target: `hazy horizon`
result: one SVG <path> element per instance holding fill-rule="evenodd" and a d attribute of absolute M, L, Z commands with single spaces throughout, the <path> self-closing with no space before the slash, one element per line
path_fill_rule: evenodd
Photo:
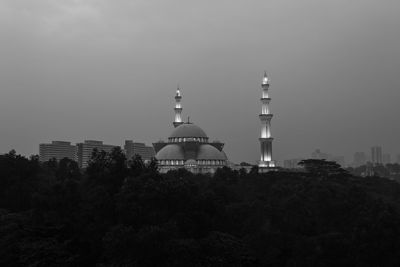
<path fill-rule="evenodd" d="M 174 95 L 178 83 L 182 89 L 183 119 L 190 115 L 190 120 L 202 128 L 212 140 L 217 139 L 225 143 L 225 151 L 230 160 L 237 163 L 244 161 L 255 163 L 259 158 L 260 112 L 261 80 L 265 69 L 271 79 L 271 97 L 273 148 L 274 158 L 279 161 L 299 157 L 307 157 L 316 149 L 345 158 L 350 163 L 354 152 L 361 151 L 369 153 L 372 146 L 382 146 L 384 153 L 392 153 L 392 161 L 400 151 L 400 126 L 398 122 L 400 89 L 400 33 L 399 1 L 347 0 L 260 1 L 169 1 L 43 0 L 0 0 L 0 154 L 13 149 L 24 155 L 37 154 L 39 144 L 59 140 L 77 143 L 88 139 L 101 140 L 105 143 L 123 146 L 124 140 L 131 139 L 149 144 L 161 139 L 166 140 L 172 130 Z"/>

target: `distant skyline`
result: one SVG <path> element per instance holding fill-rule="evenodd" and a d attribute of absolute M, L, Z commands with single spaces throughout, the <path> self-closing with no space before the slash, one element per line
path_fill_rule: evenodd
<path fill-rule="evenodd" d="M 347 162 L 352 162 L 354 152 L 363 151 L 369 154 L 371 147 L 378 145 L 394 159 L 400 152 L 400 104 L 400 34 L 399 0 L 351 0 L 302 0 L 206 1 L 116 0 L 76 0 L 72 1 L 52 0 L 0 0 L 0 154 L 13 149 L 24 155 L 38 154 L 38 144 L 60 139 L 77 143 L 87 139 L 101 140 L 108 144 L 122 145 L 126 139 L 150 144 L 167 137 L 173 129 L 174 108 L 174 94 L 178 83 L 182 89 L 183 118 L 190 116 L 190 120 L 205 130 L 211 140 L 217 139 L 225 143 L 225 150 L 230 160 L 237 163 L 244 161 L 254 163 L 259 159 L 260 111 L 261 80 L 265 69 L 271 80 L 271 110 L 274 115 L 272 122 L 273 158 L 281 162 L 285 159 L 308 156 L 316 149 L 338 156 L 345 156 Z"/>

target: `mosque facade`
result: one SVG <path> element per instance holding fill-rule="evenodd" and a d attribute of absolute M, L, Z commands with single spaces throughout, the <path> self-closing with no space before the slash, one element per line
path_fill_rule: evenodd
<path fill-rule="evenodd" d="M 209 138 L 202 128 L 190 122 L 183 122 L 181 117 L 182 109 L 181 101 L 182 99 L 181 91 L 178 86 L 175 97 L 175 118 L 173 123 L 174 129 L 168 138 L 168 142 L 160 141 L 153 144 L 156 154 L 156 158 L 158 162 L 159 170 L 161 173 L 165 173 L 171 170 L 184 168 L 193 173 L 213 173 L 219 168 L 227 166 L 228 162 L 227 156 L 223 150 L 224 144 L 218 141 L 209 142 Z"/>
<path fill-rule="evenodd" d="M 173 124 L 174 128 L 167 142 L 161 141 L 153 144 L 158 162 L 160 172 L 165 173 L 171 170 L 184 168 L 194 173 L 214 173 L 217 169 L 228 165 L 228 159 L 223 149 L 225 144 L 218 141 L 209 142 L 209 138 L 205 132 L 198 126 L 190 122 L 183 122 L 182 117 L 182 107 L 181 103 L 182 97 L 180 90 L 178 86 L 175 97 L 175 116 Z M 273 139 L 271 131 L 271 122 L 273 115 L 270 108 L 271 99 L 269 95 L 270 84 L 270 80 L 265 72 L 261 83 L 262 94 L 261 100 L 262 108 L 259 118 L 261 123 L 261 134 L 259 139 L 261 156 L 258 165 L 258 170 L 262 173 L 277 170 L 276 162 L 272 159 L 272 145 Z"/>

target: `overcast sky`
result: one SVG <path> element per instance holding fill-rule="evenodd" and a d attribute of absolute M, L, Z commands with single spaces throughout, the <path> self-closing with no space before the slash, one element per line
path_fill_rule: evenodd
<path fill-rule="evenodd" d="M 78 142 L 88 139 L 99 139 L 111 144 L 122 145 L 125 139 L 149 143 L 167 138 L 172 130 L 174 95 L 178 82 L 183 90 L 183 116 L 203 128 L 210 138 L 226 142 L 225 149 L 229 158 L 235 162 L 247 161 L 254 164 L 259 158 L 261 78 L 265 69 L 271 78 L 271 108 L 274 115 L 272 125 L 274 158 L 280 160 L 308 155 L 317 148 L 336 155 L 344 155 L 349 162 L 355 151 L 368 151 L 372 145 L 381 145 L 385 153 L 400 154 L 400 0 L 204 0 L 200 1 L 174 0 L 0 0 L 0 152 L 4 153 L 14 148 L 19 153 L 27 155 L 38 153 L 38 144 L 55 140 Z"/>

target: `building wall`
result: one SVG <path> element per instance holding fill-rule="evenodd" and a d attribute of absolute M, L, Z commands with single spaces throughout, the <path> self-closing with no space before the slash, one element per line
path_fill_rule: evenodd
<path fill-rule="evenodd" d="M 363 152 L 356 152 L 354 155 L 353 165 L 354 167 L 358 167 L 366 164 L 367 160 L 366 154 Z"/>
<path fill-rule="evenodd" d="M 284 160 L 284 164 L 283 164 L 285 169 L 297 169 L 301 167 L 298 164 L 299 162 L 303 160 L 304 159 L 298 158 L 294 159 Z"/>
<path fill-rule="evenodd" d="M 391 164 L 392 163 L 391 158 L 391 154 L 383 154 L 382 158 L 382 162 L 384 165 L 389 164 Z"/>
<path fill-rule="evenodd" d="M 166 173 L 171 170 L 175 170 L 183 168 L 193 173 L 198 174 L 200 173 L 205 174 L 209 173 L 213 174 L 218 168 L 222 168 L 227 165 L 227 160 L 187 160 L 189 161 L 181 160 L 159 160 L 159 169 L 160 173 Z"/>
<path fill-rule="evenodd" d="M 322 151 L 318 149 L 312 153 L 311 156 L 312 159 L 317 159 L 321 160 L 324 159 L 328 161 L 333 161 L 344 167 L 346 163 L 345 162 L 345 158 L 342 156 L 336 156 L 326 153 L 320 152 Z"/>
<path fill-rule="evenodd" d="M 134 142 L 131 140 L 126 140 L 125 143 L 124 150 L 126 154 L 127 159 L 130 160 L 134 157 L 135 154 L 140 155 L 143 160 L 151 160 L 154 156 L 155 158 L 155 153 L 154 148 L 150 146 L 146 146 L 144 143 L 140 143 Z"/>
<path fill-rule="evenodd" d="M 52 141 L 52 143 L 50 144 L 40 144 L 39 147 L 39 159 L 41 162 L 45 162 L 50 160 L 54 158 L 58 161 L 59 161 L 64 158 L 66 158 L 77 161 L 76 148 L 77 147 L 73 145 L 72 146 L 70 142 L 60 141 Z"/>
<path fill-rule="evenodd" d="M 371 148 L 371 159 L 373 164 L 375 165 L 379 165 L 383 163 L 382 154 L 382 148 L 378 146 Z"/>
<path fill-rule="evenodd" d="M 176 165 L 162 165 L 160 166 L 159 167 L 159 172 L 162 173 L 167 173 L 168 171 L 181 169 L 185 169 L 195 174 L 214 174 L 218 168 L 223 168 L 224 166 L 225 165 L 213 166 L 196 166 Z"/>
<path fill-rule="evenodd" d="M 103 142 L 101 141 L 87 140 L 82 143 L 77 144 L 77 158 L 78 164 L 80 168 L 86 168 L 92 156 L 93 150 L 96 149 L 99 151 L 104 151 L 108 153 L 109 153 L 115 148 L 119 146 L 109 145 L 103 144 Z"/>

